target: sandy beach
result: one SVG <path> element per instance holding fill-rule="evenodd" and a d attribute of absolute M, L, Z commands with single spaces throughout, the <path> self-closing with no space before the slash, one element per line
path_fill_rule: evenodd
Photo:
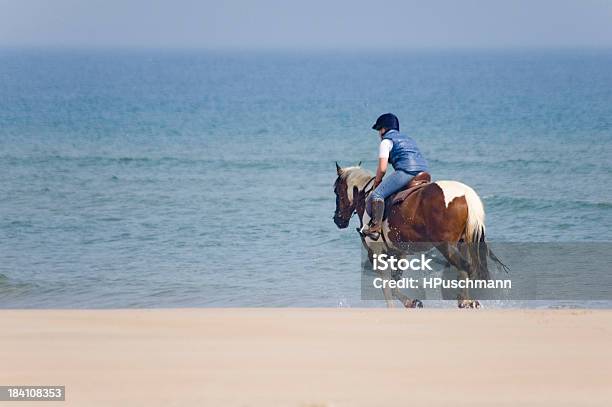
<path fill-rule="evenodd" d="M 0 333 L 0 385 L 66 385 L 66 402 L 49 402 L 44 405 L 99 406 L 349 406 L 393 405 L 460 406 L 609 406 L 612 402 L 612 311 L 578 310 L 429 310 L 301 309 L 174 309 L 166 310 L 0 310 L 2 325 Z M 41 404 L 20 402 L 20 406 Z"/>

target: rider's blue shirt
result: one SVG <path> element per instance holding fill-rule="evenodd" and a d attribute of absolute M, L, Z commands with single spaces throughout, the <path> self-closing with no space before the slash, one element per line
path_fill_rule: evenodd
<path fill-rule="evenodd" d="M 382 138 L 392 141 L 393 146 L 389 154 L 389 161 L 395 170 L 410 172 L 428 171 L 428 164 L 426 160 L 422 155 L 415 141 L 406 135 L 395 130 L 389 130 Z"/>

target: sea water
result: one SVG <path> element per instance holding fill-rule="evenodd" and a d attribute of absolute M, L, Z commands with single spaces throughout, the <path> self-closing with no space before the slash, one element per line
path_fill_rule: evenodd
<path fill-rule="evenodd" d="M 612 50 L 417 51 L 386 54 L 174 51 L 162 50 L 70 50 L 8 49 L 0 51 L 0 307 L 64 307 L 68 308 L 226 306 L 369 306 L 360 297 L 360 242 L 354 226 L 339 231 L 333 223 L 335 160 L 344 166 L 363 161 L 363 166 L 375 171 L 378 137 L 370 127 L 379 114 L 390 111 L 399 116 L 402 130 L 414 138 L 429 162 L 434 179 L 456 179 L 473 187 L 483 200 L 487 215 L 487 238 L 494 242 L 612 242 Z"/>

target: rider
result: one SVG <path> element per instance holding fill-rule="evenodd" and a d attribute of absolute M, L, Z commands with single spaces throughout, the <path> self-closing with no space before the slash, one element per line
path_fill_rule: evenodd
<path fill-rule="evenodd" d="M 366 202 L 366 208 L 371 218 L 368 228 L 361 232 L 375 240 L 379 238 L 382 228 L 382 220 L 384 212 L 385 198 L 405 187 L 416 174 L 428 170 L 427 162 L 420 152 L 414 140 L 408 136 L 399 132 L 399 120 L 393 113 L 387 113 L 378 117 L 372 129 L 377 130 L 381 139 L 378 163 L 373 191 Z M 396 171 L 383 180 L 389 162 Z"/>

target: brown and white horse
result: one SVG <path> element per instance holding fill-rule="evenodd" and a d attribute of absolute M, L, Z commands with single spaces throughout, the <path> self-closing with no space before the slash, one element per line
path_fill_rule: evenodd
<path fill-rule="evenodd" d="M 463 279 L 489 279 L 487 256 L 505 269 L 505 265 L 491 252 L 485 241 L 485 213 L 481 200 L 471 187 L 456 181 L 437 181 L 428 183 L 407 196 L 404 201 L 389 208 L 387 217 L 383 224 L 382 240 L 387 250 L 402 253 L 408 243 L 412 246 L 411 251 L 417 246 L 420 252 L 436 247 L 449 263 L 455 267 Z M 370 191 L 373 175 L 359 166 L 341 168 L 336 162 L 337 176 L 334 186 L 336 197 L 336 207 L 333 220 L 339 228 L 347 228 L 353 214 L 358 214 L 362 226 L 368 224 L 370 218 L 365 209 L 365 202 Z M 409 298 L 398 289 L 386 289 L 382 290 L 388 305 L 392 307 L 391 298 L 394 297 L 410 308 L 423 306 L 420 301 Z M 464 288 L 458 298 L 459 308 L 479 308 L 481 303 L 469 298 L 468 290 Z M 370 238 L 362 236 L 362 240 L 366 249 L 376 245 Z"/>

